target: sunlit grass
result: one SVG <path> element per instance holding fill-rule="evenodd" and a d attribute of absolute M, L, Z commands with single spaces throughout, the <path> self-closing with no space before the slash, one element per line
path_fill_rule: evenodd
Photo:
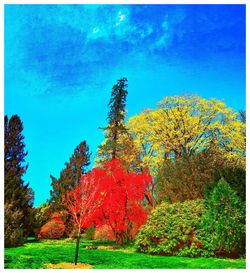
<path fill-rule="evenodd" d="M 179 269 L 190 268 L 209 268 L 213 269 L 234 268 L 245 268 L 245 259 L 237 259 L 199 258 L 175 257 L 170 257 L 144 254 L 135 252 L 132 245 L 125 248 L 120 248 L 115 245 L 114 242 L 100 241 L 92 241 L 84 239 L 81 242 L 78 261 L 81 264 L 90 268 L 110 268 L 108 269 L 123 268 L 162 268 L 171 269 L 175 268 Z M 18 269 L 25 268 L 63 268 L 69 268 L 66 266 L 73 266 L 74 258 L 75 244 L 74 240 L 66 239 L 64 240 L 57 240 L 29 241 L 23 246 L 14 248 L 5 249 L 5 268 L 14 268 Z M 95 249 L 88 249 L 89 246 L 95 246 Z"/>

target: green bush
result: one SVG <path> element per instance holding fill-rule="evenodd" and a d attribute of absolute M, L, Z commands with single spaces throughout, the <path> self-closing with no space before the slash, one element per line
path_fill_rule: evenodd
<path fill-rule="evenodd" d="M 9 202 L 7 202 L 4 206 L 4 214 L 5 212 L 4 219 L 4 243 L 5 247 L 13 247 L 22 245 L 25 241 L 24 232 L 21 221 L 23 214 L 19 209 L 15 208 L 14 204 Z"/>
<path fill-rule="evenodd" d="M 147 222 L 140 230 L 136 238 L 135 243 L 137 251 L 152 254 L 168 255 L 187 256 L 193 257 L 202 256 L 213 256 L 214 254 L 209 236 L 204 231 L 202 227 L 202 219 L 201 215 L 205 213 L 205 208 L 203 200 L 193 200 L 191 201 L 186 201 L 182 203 L 175 203 L 173 204 L 163 203 L 154 209 L 149 217 Z"/>
<path fill-rule="evenodd" d="M 245 253 L 245 203 L 241 201 L 237 194 L 229 185 L 226 181 L 222 179 L 218 183 L 212 192 L 210 196 L 206 202 L 206 212 L 203 216 L 204 228 L 211 236 L 211 242 L 215 251 L 216 255 L 231 257 L 237 257 L 240 255 Z"/>
<path fill-rule="evenodd" d="M 86 229 L 85 234 L 86 232 L 86 238 L 90 240 L 92 240 L 94 238 L 95 228 L 93 225 L 91 226 L 90 227 Z"/>
<path fill-rule="evenodd" d="M 238 167 L 226 167 L 228 168 L 218 169 L 216 172 L 214 176 L 214 178 L 215 182 L 219 182 L 219 180 L 224 179 L 237 194 L 241 199 L 243 201 L 247 200 L 246 199 L 246 170 L 242 168 Z"/>

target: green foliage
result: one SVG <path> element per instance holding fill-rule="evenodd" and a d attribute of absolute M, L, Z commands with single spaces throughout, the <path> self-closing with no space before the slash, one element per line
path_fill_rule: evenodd
<path fill-rule="evenodd" d="M 45 224 L 50 220 L 52 213 L 54 213 L 56 211 L 55 206 L 49 204 L 48 200 L 47 202 L 46 202 L 42 204 L 38 207 L 36 207 L 36 211 L 35 218 L 36 222 L 40 225 L 40 227 Z"/>
<path fill-rule="evenodd" d="M 4 206 L 4 222 L 5 226 L 4 233 L 4 241 L 5 247 L 12 247 L 22 245 L 25 239 L 21 220 L 23 216 L 22 211 L 15 207 L 16 206 L 12 203 L 7 202 Z"/>
<path fill-rule="evenodd" d="M 23 123 L 18 115 L 13 115 L 10 119 L 5 115 L 4 140 L 4 200 L 5 204 L 11 204 L 11 211 L 20 211 L 20 218 L 15 225 L 18 226 L 18 230 L 16 231 L 13 230 L 14 224 L 8 222 L 9 217 L 5 222 L 6 228 L 6 232 L 11 234 L 16 234 L 15 237 L 22 237 L 21 232 L 25 236 L 32 235 L 34 226 L 34 211 L 33 207 L 34 193 L 30 187 L 29 189 L 29 184 L 24 182 L 23 177 L 27 170 L 28 166 L 25 162 L 25 158 L 27 155 L 27 151 L 25 151 L 25 146 L 23 132 Z M 12 227 L 12 232 L 8 231 L 9 227 Z M 19 228 L 19 223 L 22 227 L 22 232 Z M 22 240 L 17 240 L 18 246 Z"/>
<path fill-rule="evenodd" d="M 88 227 L 90 228 L 87 228 L 85 232 L 86 236 L 87 239 L 92 240 L 94 238 L 95 228 L 93 224 L 92 226 Z"/>
<path fill-rule="evenodd" d="M 211 235 L 211 243 L 217 255 L 222 255 L 232 257 L 237 257 L 241 254 L 245 254 L 245 203 L 238 197 L 236 193 L 229 185 L 226 181 L 222 179 L 218 183 L 212 192 L 206 203 L 207 210 L 203 217 L 204 221 L 204 227 L 207 233 Z"/>
<path fill-rule="evenodd" d="M 148 269 L 152 268 L 167 269 L 189 269 L 193 268 L 204 269 L 246 268 L 246 263 L 245 259 L 240 259 L 234 260 L 230 259 L 204 258 L 173 257 L 169 257 L 153 255 L 147 255 L 140 253 L 136 253 L 133 248 L 130 247 L 113 249 L 113 242 L 107 242 L 82 239 L 78 261 L 81 263 L 90 264 L 95 269 Z M 12 249 L 5 249 L 5 268 L 20 269 L 32 269 L 45 268 L 48 263 L 56 264 L 64 262 L 72 263 L 74 259 L 75 241 L 67 239 L 65 240 L 53 240 L 31 241 L 23 246 Z M 95 246 L 96 249 L 88 249 L 88 247 Z M 109 247 L 109 249 L 104 249 Z"/>
<path fill-rule="evenodd" d="M 28 153 L 25 149 L 24 137 L 22 133 L 23 129 L 23 125 L 18 115 L 14 115 L 9 119 L 6 115 L 5 118 L 4 138 L 5 144 L 4 148 L 5 150 L 4 157 L 5 183 L 4 194 L 5 200 L 13 200 L 18 197 L 21 191 L 21 186 L 25 186 L 22 177 L 25 173 L 28 167 L 25 163 L 25 158 Z"/>
<path fill-rule="evenodd" d="M 247 200 L 246 199 L 246 170 L 242 168 L 238 167 L 225 167 L 227 168 L 218 169 L 215 174 L 214 179 L 214 180 L 216 183 L 221 179 L 223 178 L 237 194 L 241 199 L 243 201 Z"/>
<path fill-rule="evenodd" d="M 201 215 L 206 211 L 202 200 L 195 200 L 193 201 L 186 201 L 182 203 L 169 204 L 164 202 L 153 210 L 147 222 L 140 230 L 136 238 L 136 249 L 140 252 L 154 254 L 184 256 L 194 257 L 201 256 L 213 256 L 213 250 L 208 237 L 205 233 L 202 227 Z"/>
<path fill-rule="evenodd" d="M 83 174 L 85 174 L 90 163 L 90 158 L 91 154 L 87 145 L 86 141 L 82 141 L 75 149 L 72 156 L 70 157 L 69 162 L 65 162 L 65 167 L 60 173 L 59 179 L 56 179 L 54 176 L 50 175 L 52 181 L 51 185 L 52 189 L 50 192 L 51 197 L 50 200 L 50 204 L 54 204 L 57 210 L 63 209 L 62 203 L 62 199 L 66 191 L 72 189 L 78 184 L 80 179 Z"/>
<path fill-rule="evenodd" d="M 171 203 L 178 202 L 182 202 L 188 200 L 196 199 L 204 197 L 204 190 L 208 184 L 213 183 L 214 174 L 216 169 L 221 168 L 223 161 L 221 155 L 214 150 L 215 149 L 210 148 L 202 151 L 194 155 L 189 156 L 184 154 L 181 158 L 165 159 L 163 163 L 161 168 L 159 169 L 154 192 L 156 193 L 158 203 L 163 201 L 167 201 Z"/>
<path fill-rule="evenodd" d="M 113 86 L 110 100 L 108 105 L 110 108 L 107 118 L 108 123 L 107 127 L 103 128 L 106 135 L 104 143 L 98 147 L 98 151 L 97 160 L 98 163 L 102 163 L 111 159 L 112 158 L 116 158 L 118 153 L 122 149 L 119 144 L 118 141 L 122 134 L 126 132 L 126 129 L 124 125 L 125 116 L 125 112 L 126 98 L 128 93 L 127 90 L 127 78 L 122 78 Z"/>

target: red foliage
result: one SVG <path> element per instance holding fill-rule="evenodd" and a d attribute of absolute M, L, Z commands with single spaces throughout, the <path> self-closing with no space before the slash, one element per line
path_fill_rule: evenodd
<path fill-rule="evenodd" d="M 38 238 L 43 239 L 58 239 L 62 237 L 64 233 L 66 228 L 60 214 L 60 213 L 56 213 L 58 212 L 52 214 L 51 219 L 49 222 L 42 226 L 38 235 Z"/>
<path fill-rule="evenodd" d="M 63 203 L 66 207 L 68 212 L 72 217 L 78 234 L 80 234 L 82 229 L 86 229 L 92 225 L 96 215 L 102 204 L 104 197 L 103 193 L 99 191 L 99 185 L 102 181 L 96 177 L 92 176 L 92 172 L 86 174 L 82 177 L 80 182 L 73 190 L 66 192 L 66 193 L 63 199 Z"/>
<path fill-rule="evenodd" d="M 58 212 L 54 212 L 51 216 L 51 220 L 55 220 L 55 221 L 64 223 L 63 219 L 62 218 L 63 215 L 62 214 Z"/>
<path fill-rule="evenodd" d="M 100 184 L 103 187 L 99 190 L 105 194 L 105 198 L 99 214 L 99 224 L 108 224 L 112 229 L 118 243 L 121 244 L 124 239 L 126 241 L 131 239 L 133 227 L 142 225 L 146 220 L 147 213 L 143 208 L 142 203 L 148 184 L 153 182 L 150 174 L 139 174 L 126 172 L 119 159 L 113 159 L 105 164 L 102 169 L 97 168 L 93 170 L 96 176 L 101 177 L 104 183 Z"/>
<path fill-rule="evenodd" d="M 64 201 L 70 213 L 74 218 L 77 227 L 86 228 L 93 224 L 103 225 L 106 224 L 110 226 L 113 231 L 117 242 L 120 244 L 125 240 L 129 240 L 135 235 L 135 231 L 145 222 L 147 214 L 142 205 L 142 202 L 149 183 L 152 183 L 152 179 L 150 175 L 146 173 L 144 174 L 128 173 L 123 167 L 119 159 L 114 159 L 104 164 L 103 168 L 95 168 L 90 172 L 82 176 L 80 183 L 74 190 L 66 194 Z"/>
<path fill-rule="evenodd" d="M 136 231 L 146 220 L 147 213 L 142 204 L 146 190 L 149 184 L 152 184 L 152 179 L 150 175 L 146 173 L 143 174 L 129 173 L 124 169 L 120 160 L 118 159 L 114 159 L 104 164 L 103 168 L 93 168 L 92 171 L 84 175 L 75 189 L 65 195 L 64 202 L 68 211 L 73 217 L 75 224 L 79 231 L 88 227 L 93 224 L 102 225 L 109 225 L 113 231 L 117 242 L 120 244 L 125 240 L 129 240 L 135 236 Z"/>

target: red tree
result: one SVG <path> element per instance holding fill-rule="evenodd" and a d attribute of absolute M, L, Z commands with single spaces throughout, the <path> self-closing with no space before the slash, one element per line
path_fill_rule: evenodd
<path fill-rule="evenodd" d="M 113 229 L 117 244 L 122 244 L 132 239 L 132 229 L 139 228 L 146 220 L 147 213 L 143 206 L 144 197 L 147 190 L 148 184 L 152 184 L 152 179 L 150 175 L 146 173 L 144 174 L 129 173 L 124 169 L 120 160 L 116 158 L 104 164 L 103 169 L 95 168 L 93 171 L 96 177 L 100 177 L 104 182 L 99 184 L 99 191 L 103 192 L 105 196 L 103 203 L 95 219 L 98 224 L 107 224 Z"/>
<path fill-rule="evenodd" d="M 72 216 L 78 231 L 76 248 L 75 263 L 76 265 L 77 261 L 79 245 L 81 231 L 92 225 L 94 223 L 100 225 L 108 224 L 112 228 L 118 245 L 128 241 L 132 238 L 132 229 L 141 225 L 146 221 L 147 211 L 143 208 L 143 204 L 145 193 L 149 184 L 152 184 L 152 178 L 148 173 L 143 174 L 129 173 L 124 169 L 120 160 L 115 158 L 104 164 L 102 168 L 93 168 L 92 171 L 82 176 L 79 184 L 71 191 L 65 194 L 64 201 L 68 211 Z"/>
<path fill-rule="evenodd" d="M 92 175 L 92 172 L 83 175 L 80 182 L 76 187 L 70 191 L 66 192 L 66 193 L 63 199 L 63 203 L 66 207 L 68 213 L 72 216 L 75 226 L 74 228 L 77 230 L 77 236 L 75 258 L 75 264 L 77 264 L 78 255 L 80 239 L 81 232 L 85 229 L 92 225 L 95 216 L 103 202 L 104 197 L 104 193 L 99 191 L 99 186 L 97 185 L 103 181 Z"/>

